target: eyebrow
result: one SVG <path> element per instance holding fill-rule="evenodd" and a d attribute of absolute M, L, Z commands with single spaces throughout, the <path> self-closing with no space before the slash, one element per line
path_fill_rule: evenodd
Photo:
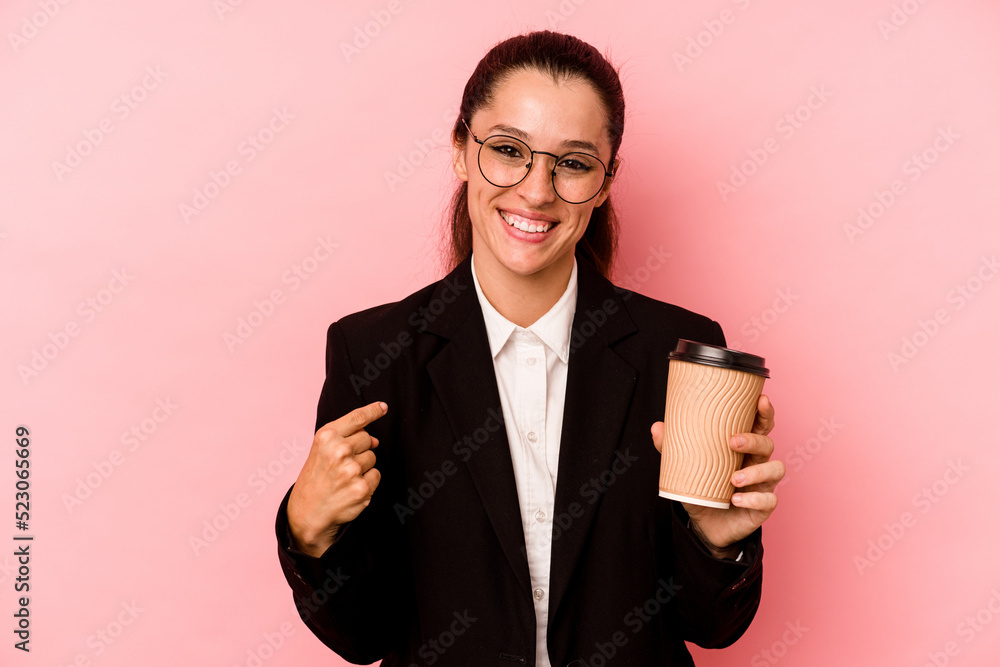
<path fill-rule="evenodd" d="M 497 124 L 490 128 L 486 133 L 490 135 L 497 131 L 520 139 L 527 143 L 530 137 L 527 133 L 515 127 L 503 124 Z M 592 142 L 580 140 L 565 140 L 559 145 L 569 148 L 592 151 L 596 156 L 599 152 L 597 146 Z"/>

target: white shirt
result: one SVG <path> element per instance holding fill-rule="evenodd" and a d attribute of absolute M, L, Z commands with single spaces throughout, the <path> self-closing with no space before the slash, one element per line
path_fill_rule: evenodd
<path fill-rule="evenodd" d="M 498 386 L 511 455 L 521 514 L 536 620 L 536 667 L 551 667 L 547 651 L 547 631 L 550 563 L 556 481 L 566 387 L 572 323 L 577 303 L 577 266 L 575 258 L 566 290 L 550 310 L 527 328 L 515 325 L 500 314 L 484 296 L 476 274 L 473 256 L 472 267 L 473 280 L 483 313 Z"/>

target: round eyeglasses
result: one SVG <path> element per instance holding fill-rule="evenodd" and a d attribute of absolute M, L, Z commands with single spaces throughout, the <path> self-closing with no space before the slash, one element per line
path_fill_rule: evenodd
<path fill-rule="evenodd" d="M 492 185 L 505 188 L 515 186 L 526 178 L 532 167 L 535 154 L 547 155 L 555 159 L 551 173 L 553 189 L 558 197 L 571 204 L 585 203 L 597 196 L 612 173 L 607 171 L 605 164 L 596 156 L 582 152 L 570 152 L 559 156 L 545 151 L 534 151 L 523 141 L 507 135 L 494 135 L 479 141 L 463 117 L 463 123 L 476 143 L 480 144 L 478 155 L 478 163 L 481 174 Z"/>

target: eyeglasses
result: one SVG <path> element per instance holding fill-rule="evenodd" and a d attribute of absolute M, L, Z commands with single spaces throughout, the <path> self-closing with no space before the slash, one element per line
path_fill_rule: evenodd
<path fill-rule="evenodd" d="M 532 166 L 535 154 L 549 155 L 555 159 L 551 173 L 553 189 L 558 196 L 568 203 L 575 204 L 585 203 L 598 195 L 605 184 L 606 179 L 613 176 L 600 159 L 593 155 L 581 152 L 571 152 L 559 156 L 545 151 L 534 151 L 523 141 L 507 135 L 494 135 L 479 141 L 463 117 L 463 122 L 476 143 L 480 144 L 478 163 L 481 174 L 492 185 L 505 188 L 515 186 L 526 178 Z"/>

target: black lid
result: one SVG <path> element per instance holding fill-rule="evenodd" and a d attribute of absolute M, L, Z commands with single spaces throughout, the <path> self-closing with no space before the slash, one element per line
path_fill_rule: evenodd
<path fill-rule="evenodd" d="M 669 354 L 669 358 L 725 368 L 747 372 L 769 378 L 769 369 L 764 366 L 765 361 L 762 357 L 718 346 L 680 339 L 674 351 Z"/>

